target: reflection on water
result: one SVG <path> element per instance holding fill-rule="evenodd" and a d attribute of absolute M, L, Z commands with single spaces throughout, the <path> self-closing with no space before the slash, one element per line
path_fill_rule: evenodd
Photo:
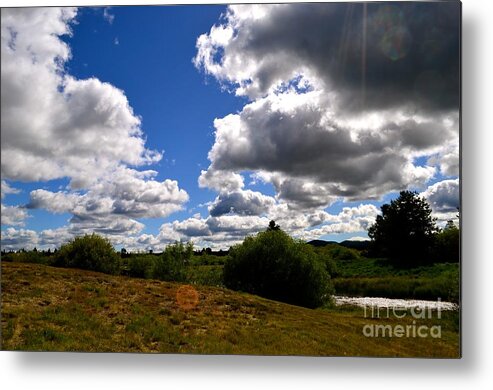
<path fill-rule="evenodd" d="M 336 305 L 354 305 L 363 307 L 365 306 L 382 307 L 386 308 L 388 307 L 411 308 L 415 307 L 420 308 L 427 308 L 445 310 L 458 310 L 459 306 L 455 303 L 436 300 L 438 301 L 403 299 L 395 299 L 376 297 L 357 297 L 335 296 L 334 297 Z"/>

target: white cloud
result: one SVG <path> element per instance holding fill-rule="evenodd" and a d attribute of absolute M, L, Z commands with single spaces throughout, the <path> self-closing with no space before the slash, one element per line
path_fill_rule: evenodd
<path fill-rule="evenodd" d="M 23 248 L 27 250 L 33 249 L 38 243 L 39 239 L 37 232 L 32 230 L 22 229 L 18 229 L 10 227 L 2 231 L 2 250 L 17 250 Z"/>
<path fill-rule="evenodd" d="M 352 111 L 386 105 L 391 106 L 410 105 L 415 108 L 427 109 L 459 107 L 459 45 L 460 7 L 456 4 L 424 4 L 413 7 L 398 6 L 390 7 L 377 3 L 366 4 L 366 34 L 362 34 L 363 4 L 333 3 L 329 4 L 290 4 L 230 5 L 220 24 L 213 26 L 208 34 L 201 35 L 197 40 L 197 53 L 194 64 L 227 86 L 231 86 L 238 94 L 257 99 L 278 90 L 297 77 L 303 76 L 305 84 L 330 90 L 341 90 L 341 104 Z M 413 37 L 413 43 L 394 36 L 397 30 Z M 433 50 L 426 46 L 431 35 L 437 43 Z M 437 31 L 435 21 L 440 16 L 441 29 Z M 362 70 L 363 59 L 366 66 Z"/>
<path fill-rule="evenodd" d="M 438 218 L 438 223 L 441 225 L 450 219 L 455 220 L 458 213 L 458 209 L 460 205 L 460 194 L 459 179 L 453 179 L 451 180 L 445 180 L 435 183 L 427 188 L 424 192 L 420 193 L 420 196 L 424 197 L 430 204 L 433 212 L 434 217 Z"/>
<path fill-rule="evenodd" d="M 369 238 L 369 237 L 358 236 L 354 236 L 350 238 L 349 237 L 348 241 L 355 241 L 362 242 L 371 240 Z"/>
<path fill-rule="evenodd" d="M 269 210 L 276 202 L 274 198 L 262 194 L 262 193 L 249 190 L 240 190 L 242 191 L 237 191 L 225 193 L 221 193 L 208 208 L 210 215 L 214 217 L 230 213 L 242 215 L 261 215 L 269 211 Z"/>
<path fill-rule="evenodd" d="M 167 179 L 161 182 L 148 178 L 156 172 L 141 172 L 126 168 L 113 172 L 110 180 L 106 178 L 97 182 L 84 194 L 64 191 L 56 193 L 42 189 L 31 191 L 28 208 L 43 208 L 54 213 L 71 213 L 80 220 L 100 218 L 120 218 L 124 216 L 134 218 L 152 218 L 165 217 L 174 212 L 182 209 L 182 204 L 188 201 L 188 194 L 183 190 L 179 188 L 177 182 Z"/>
<path fill-rule="evenodd" d="M 1 225 L 20 226 L 24 226 L 24 221 L 28 216 L 27 210 L 23 208 L 16 206 L 7 206 L 1 203 Z"/>
<path fill-rule="evenodd" d="M 224 88 L 245 96 L 251 100 L 238 112 L 215 120 L 215 142 L 208 156 L 211 163 L 198 180 L 202 185 L 225 193 L 220 181 L 205 180 L 206 177 L 226 177 L 247 171 L 274 185 L 277 199 L 288 203 L 291 209 L 310 210 L 326 207 L 338 199 L 351 200 L 380 199 L 384 194 L 405 188 L 422 189 L 437 173 L 456 174 L 458 159 L 458 133 L 459 85 L 458 60 L 459 6 L 424 4 L 422 10 L 400 7 L 389 8 L 376 4 L 365 5 L 368 12 L 364 80 L 362 74 L 362 4 L 332 4 L 230 5 L 220 22 L 198 38 L 195 66 L 220 82 Z M 440 36 L 440 48 L 443 58 L 424 56 L 417 45 L 389 48 L 381 43 L 392 34 L 393 27 L 420 37 L 433 30 Z M 433 18 L 446 12 L 442 31 L 435 31 Z M 428 158 L 430 164 L 414 163 L 421 157 Z M 427 18 L 414 17 L 423 13 Z"/>
<path fill-rule="evenodd" d="M 58 36 L 70 33 L 70 24 L 75 18 L 76 10 L 67 8 L 26 8 L 20 9 L 7 9 L 2 12 L 2 68 L 1 72 L 2 88 L 2 176 L 13 180 L 36 181 L 70 177 L 75 188 L 85 187 L 109 169 L 113 169 L 123 164 L 142 165 L 159 161 L 161 153 L 146 149 L 139 118 L 134 114 L 123 91 L 97 79 L 77 80 L 64 72 L 64 64 L 70 57 L 70 48 Z"/>
<path fill-rule="evenodd" d="M 223 191 L 233 191 L 238 190 L 244 187 L 244 180 L 242 175 L 233 172 L 216 170 L 202 170 L 198 180 L 199 188 L 210 188 L 220 192 Z"/>
<path fill-rule="evenodd" d="M 113 24 L 115 18 L 114 14 L 111 14 L 110 11 L 111 7 L 104 7 L 103 12 L 103 17 L 110 25 Z"/>
<path fill-rule="evenodd" d="M 262 172 L 263 180 L 273 183 L 279 197 L 303 208 L 328 206 L 339 197 L 355 200 L 378 198 L 389 191 L 395 191 L 407 186 L 421 187 L 434 176 L 436 169 L 430 166 L 418 166 L 413 163 L 415 156 L 439 150 L 441 141 L 449 136 L 451 129 L 429 118 L 416 118 L 401 113 L 399 121 L 383 120 L 379 128 L 363 128 L 346 127 L 331 118 L 330 101 L 320 90 L 300 94 L 292 90 L 281 94 L 273 94 L 246 105 L 241 112 L 215 120 L 215 142 L 209 154 L 211 164 L 208 170 L 201 173 L 200 184 L 222 191 L 228 188 L 238 188 L 241 184 L 221 186 L 222 177 L 237 177 L 241 171 Z M 217 181 L 205 181 L 205 177 L 219 177 Z"/>
<path fill-rule="evenodd" d="M 1 180 L 1 199 L 4 199 L 5 196 L 9 194 L 16 194 L 20 193 L 20 190 L 16 188 L 11 187 L 5 180 Z"/>
<path fill-rule="evenodd" d="M 139 233 L 144 226 L 136 218 L 165 217 L 181 208 L 190 197 L 174 180 L 155 181 L 156 172 L 151 170 L 139 171 L 140 167 L 158 162 L 163 153 L 146 148 L 140 119 L 133 111 L 123 90 L 94 78 L 82 80 L 75 78 L 66 72 L 65 63 L 71 58 L 70 48 L 60 37 L 71 33 L 71 24 L 75 22 L 76 8 L 44 8 L 2 9 L 1 39 L 1 83 L 2 105 L 1 128 L 2 178 L 21 181 L 45 181 L 64 178 L 70 179 L 69 190 L 57 193 L 41 189 L 31 191 L 28 207 L 45 209 L 54 213 L 69 213 L 73 215 L 68 226 L 49 231 L 50 240 L 54 241 L 53 234 L 67 238 L 74 234 L 95 231 L 114 236 Z M 23 208 L 2 206 L 2 223 L 20 226 L 27 213 Z M 15 191 L 2 179 L 2 196 Z M 112 24 L 114 16 L 105 7 L 103 16 Z"/>

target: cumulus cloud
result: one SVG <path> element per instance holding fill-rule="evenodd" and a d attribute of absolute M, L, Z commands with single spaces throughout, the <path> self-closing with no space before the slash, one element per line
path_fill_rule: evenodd
<path fill-rule="evenodd" d="M 249 5 L 231 5 L 226 12 L 223 23 L 212 27 L 209 33 L 198 37 L 195 64 L 221 81 L 233 85 L 237 93 L 256 98 L 266 95 L 300 76 L 310 84 L 328 89 L 343 91 L 341 105 L 350 106 L 354 109 L 407 105 L 427 109 L 457 109 L 459 102 L 459 81 L 460 5 L 450 2 L 446 3 L 397 4 L 371 3 Z"/>
<path fill-rule="evenodd" d="M 274 184 L 281 198 L 309 207 L 327 206 L 337 198 L 362 199 L 376 198 L 390 191 L 394 191 L 410 185 L 421 186 L 435 174 L 435 167 L 414 165 L 413 160 L 417 156 L 439 150 L 443 140 L 450 136 L 454 129 L 440 121 L 424 118 L 405 117 L 395 121 L 386 120 L 377 128 L 360 128 L 356 129 L 332 119 L 323 94 L 317 91 L 301 94 L 291 91 L 278 95 L 274 94 L 246 105 L 240 113 L 229 115 L 215 121 L 215 142 L 209 154 L 212 166 L 200 177 L 233 174 L 247 170 L 264 172 L 262 178 Z M 215 182 L 212 188 L 221 188 Z"/>
<path fill-rule="evenodd" d="M 69 178 L 68 190 L 57 192 L 40 189 L 32 191 L 27 208 L 43 208 L 54 213 L 69 213 L 73 215 L 68 226 L 49 233 L 67 237 L 79 233 L 95 231 L 111 235 L 139 233 L 144 225 L 134 219 L 164 217 L 181 209 L 190 197 L 174 180 L 155 181 L 156 172 L 152 170 L 139 171 L 141 167 L 158 162 L 162 157 L 162 152 L 148 149 L 141 125 L 141 118 L 134 113 L 123 90 L 96 78 L 77 79 L 66 72 L 65 65 L 71 55 L 69 46 L 60 37 L 69 34 L 77 14 L 76 8 L 11 8 L 2 11 L 1 38 L 1 104 L 2 108 L 1 123 L 2 178 L 17 181 L 45 181 L 64 178 Z M 27 213 L 24 208 L 2 206 L 2 224 L 21 225 Z M 2 179 L 2 196 L 15 191 Z M 105 7 L 103 16 L 112 24 L 114 16 Z"/>
<path fill-rule="evenodd" d="M 262 193 L 249 190 L 245 190 L 241 191 L 238 191 L 220 194 L 210 206 L 209 211 L 210 215 L 214 217 L 230 213 L 234 213 L 240 215 L 261 215 L 269 211 L 269 210 L 276 202 L 274 198 L 262 194 Z"/>
<path fill-rule="evenodd" d="M 29 216 L 27 211 L 24 207 L 4 205 L 2 202 L 1 205 L 1 225 L 20 226 L 24 226 L 25 219 Z M 3 179 L 1 182 L 1 199 L 3 200 L 7 195 L 12 194 L 16 194 L 21 193 L 19 189 L 12 187 Z"/>
<path fill-rule="evenodd" d="M 434 215 L 438 220 L 441 225 L 445 221 L 456 218 L 460 204 L 460 192 L 459 179 L 454 179 L 452 180 L 444 180 L 436 183 L 430 186 L 423 192 L 420 195 L 426 199 L 430 204 Z"/>
<path fill-rule="evenodd" d="M 10 180 L 38 181 L 69 177 L 73 188 L 85 188 L 107 172 L 125 164 L 139 166 L 160 161 L 161 153 L 146 148 L 139 117 L 134 114 L 123 91 L 111 85 L 94 78 L 83 80 L 75 79 L 64 71 L 64 64 L 70 57 L 70 47 L 59 38 L 71 33 L 70 26 L 76 15 L 76 10 L 69 8 L 25 8 L 19 9 L 7 9 L 2 12 L 2 68 L 1 72 L 2 96 L 1 140 L 2 144 L 2 176 Z"/>
<path fill-rule="evenodd" d="M 129 169 L 120 169 L 112 175 L 111 180 L 102 180 L 85 193 L 78 193 L 63 191 L 53 192 L 42 189 L 35 190 L 30 193 L 30 201 L 26 208 L 42 208 L 54 213 L 72 213 L 71 223 L 79 225 L 85 224 L 89 229 L 92 225 L 95 231 L 102 231 L 98 224 L 106 224 L 110 221 L 114 223 L 119 222 L 120 226 L 124 218 L 154 218 L 165 217 L 174 212 L 182 209 L 182 204 L 188 200 L 188 194 L 179 188 L 177 182 L 168 179 L 161 182 L 151 179 L 144 180 L 147 174 L 153 176 L 156 172 L 141 172 Z M 130 226 L 122 225 L 128 228 L 130 234 Z M 115 230 L 110 226 L 109 231 Z"/>
<path fill-rule="evenodd" d="M 19 189 L 11 187 L 5 180 L 1 180 L 1 199 L 3 199 L 6 195 L 11 194 L 17 194 L 21 191 Z"/>
<path fill-rule="evenodd" d="M 2 231 L 2 250 L 17 250 L 23 248 L 27 250 L 32 249 L 38 244 L 39 240 L 38 234 L 34 230 L 22 229 L 18 229 L 10 227 Z"/>
<path fill-rule="evenodd" d="M 227 171 L 215 170 L 210 170 L 202 170 L 198 180 L 199 187 L 204 188 L 210 188 L 220 192 L 225 191 L 233 191 L 238 190 L 244 187 L 244 181 L 243 176 L 237 173 Z"/>
<path fill-rule="evenodd" d="M 1 203 L 1 225 L 22 226 L 24 225 L 24 221 L 28 216 L 27 210 L 23 208 L 16 206 L 7 206 Z"/>
<path fill-rule="evenodd" d="M 278 198 L 289 203 L 292 208 L 311 209 L 326 207 L 338 199 L 354 200 L 377 199 L 389 192 L 411 187 L 422 189 L 437 172 L 453 174 L 457 166 L 459 90 L 459 42 L 460 6 L 452 3 L 428 3 L 407 5 L 333 3 L 324 4 L 231 5 L 219 23 L 197 39 L 196 67 L 217 79 L 224 87 L 250 99 L 240 112 L 214 120 L 215 142 L 208 156 L 211 163 L 207 171 L 203 171 L 199 180 L 202 185 L 224 192 L 219 184 L 202 179 L 206 177 L 226 177 L 248 171 L 262 174 L 265 181 L 274 184 Z M 421 157 L 429 157 L 430 164 L 425 165 L 414 162 Z"/>
<path fill-rule="evenodd" d="M 366 230 L 374 221 L 379 211 L 374 205 L 362 204 L 356 207 L 345 207 L 339 214 L 331 214 L 321 210 L 306 214 L 291 212 L 286 203 L 276 203 L 271 206 L 265 215 L 244 215 L 231 213 L 218 216 L 210 216 L 203 218 L 199 215 L 180 221 L 175 221 L 171 223 L 166 223 L 161 226 L 160 234 L 153 239 L 162 246 L 170 241 L 171 234 L 174 240 L 191 240 L 197 247 L 210 247 L 216 249 L 226 249 L 235 244 L 242 242 L 245 236 L 255 234 L 261 231 L 265 231 L 270 221 L 274 218 L 281 228 L 297 238 L 310 240 L 326 234 L 357 232 Z"/>

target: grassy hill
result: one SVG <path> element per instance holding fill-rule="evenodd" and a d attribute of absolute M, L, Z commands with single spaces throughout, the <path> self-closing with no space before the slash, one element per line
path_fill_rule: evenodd
<path fill-rule="evenodd" d="M 2 306 L 1 310 L 2 350 L 108 351 L 228 354 L 373 356 L 408 356 L 459 357 L 458 313 L 443 313 L 441 319 L 416 320 L 409 316 L 402 319 L 392 318 L 366 319 L 361 308 L 306 309 L 216 287 L 195 286 L 196 296 L 190 295 L 187 302 L 180 304 L 184 298 L 178 294 L 183 289 L 181 284 L 108 275 L 74 269 L 64 269 L 35 264 L 2 262 L 1 268 Z M 363 335 L 362 329 L 367 323 L 411 325 L 414 321 L 419 326 L 440 324 L 441 338 L 386 337 L 370 338 Z"/>

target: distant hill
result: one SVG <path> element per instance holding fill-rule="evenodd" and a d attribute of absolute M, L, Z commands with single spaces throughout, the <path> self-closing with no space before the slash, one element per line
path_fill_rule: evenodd
<path fill-rule="evenodd" d="M 338 244 L 337 242 L 333 241 L 315 240 L 311 240 L 313 241 L 306 242 L 309 244 L 316 247 L 322 247 L 331 244 Z"/>
<path fill-rule="evenodd" d="M 370 242 L 369 240 L 365 241 L 345 240 L 338 244 L 340 245 L 348 248 L 360 250 L 364 250 L 369 248 Z"/>
<path fill-rule="evenodd" d="M 315 247 L 321 247 L 332 244 L 336 244 L 349 248 L 353 249 L 362 250 L 368 249 L 370 242 L 371 241 L 364 241 L 346 240 L 339 243 L 334 241 L 317 240 L 313 240 L 308 242 L 307 243 Z"/>

